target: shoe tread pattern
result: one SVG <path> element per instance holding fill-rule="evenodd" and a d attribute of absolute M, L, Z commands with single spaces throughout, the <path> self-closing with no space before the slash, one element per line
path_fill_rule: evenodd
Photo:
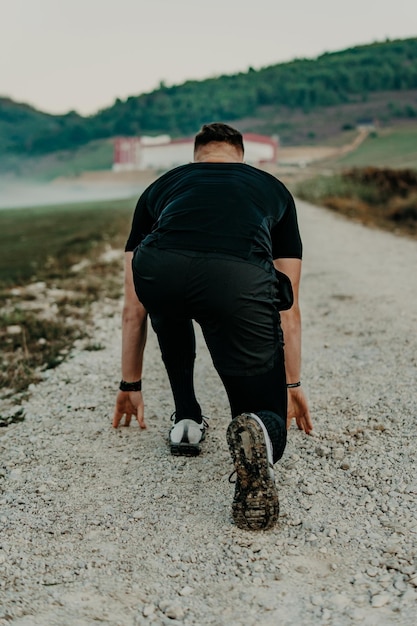
<path fill-rule="evenodd" d="M 275 483 L 270 473 L 266 442 L 261 426 L 253 419 L 246 415 L 242 414 L 233 419 L 228 428 L 227 435 L 227 440 L 235 467 L 237 477 L 232 512 L 235 523 L 240 528 L 248 530 L 259 530 L 271 528 L 278 519 L 279 511 L 279 504 L 278 495 Z"/>

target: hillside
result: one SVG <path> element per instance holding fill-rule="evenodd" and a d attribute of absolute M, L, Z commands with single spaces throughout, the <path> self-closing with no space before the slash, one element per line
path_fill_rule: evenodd
<path fill-rule="evenodd" d="M 370 135 L 366 141 L 361 145 L 357 151 L 347 154 L 340 159 L 339 164 L 344 167 L 348 166 L 361 167 L 371 165 L 384 168 L 408 168 L 417 169 L 417 123 L 411 124 L 398 124 L 395 128 L 387 128 L 379 129 Z"/>
<path fill-rule="evenodd" d="M 27 153 L 31 154 L 37 152 L 36 143 L 40 137 L 54 135 L 55 141 L 53 149 L 57 150 L 61 148 L 72 147 L 86 142 L 86 136 L 80 130 L 88 121 L 73 111 L 63 115 L 53 115 L 39 111 L 24 103 L 17 102 L 5 97 L 0 97 L 0 146 L 1 154 Z M 77 133 L 77 127 L 80 132 Z"/>
<path fill-rule="evenodd" d="M 192 134 L 204 122 L 219 119 L 237 124 L 243 131 L 254 131 L 279 135 L 284 146 L 327 141 L 353 128 L 363 120 L 377 119 L 380 125 L 391 125 L 399 121 L 417 119 L 417 38 L 376 43 L 322 55 L 315 59 L 301 59 L 239 74 L 186 83 L 170 87 L 161 84 L 160 88 L 150 93 L 130 97 L 123 101 L 117 99 L 114 105 L 89 117 L 83 117 L 74 112 L 59 116 L 43 113 L 27 105 L 0 97 L 0 171 L 18 171 L 23 157 L 35 157 L 60 151 L 75 151 L 88 144 L 118 135 L 130 135 L 168 133 L 174 137 Z"/>

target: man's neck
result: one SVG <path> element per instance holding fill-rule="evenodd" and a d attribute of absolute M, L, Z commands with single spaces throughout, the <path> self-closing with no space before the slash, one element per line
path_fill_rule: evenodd
<path fill-rule="evenodd" d="M 235 146 L 221 142 L 213 142 L 198 148 L 194 155 L 194 162 L 199 163 L 243 163 L 243 154 Z"/>

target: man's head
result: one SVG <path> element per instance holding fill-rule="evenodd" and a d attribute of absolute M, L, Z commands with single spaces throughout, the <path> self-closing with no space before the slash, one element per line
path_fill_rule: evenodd
<path fill-rule="evenodd" d="M 242 134 L 237 130 L 228 125 L 223 123 L 216 122 L 209 124 L 204 124 L 199 132 L 195 137 L 194 146 L 194 157 L 195 161 L 225 160 L 243 162 L 244 148 Z"/>

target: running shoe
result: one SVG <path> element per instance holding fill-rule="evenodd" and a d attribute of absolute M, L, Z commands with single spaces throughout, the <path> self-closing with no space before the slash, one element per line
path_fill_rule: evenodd
<path fill-rule="evenodd" d="M 206 419 L 203 417 L 201 424 L 191 419 L 182 419 L 175 423 L 175 413 L 171 418 L 174 422 L 169 434 L 170 450 L 173 455 L 196 456 L 200 454 L 201 449 L 200 444 L 205 438 L 206 429 L 208 426 Z"/>
<path fill-rule="evenodd" d="M 227 440 L 235 468 L 236 476 L 235 491 L 232 509 L 233 519 L 239 528 L 247 530 L 261 530 L 271 528 L 278 519 L 279 511 L 279 500 L 274 476 L 272 443 L 261 419 L 255 413 L 243 413 L 232 420 L 227 431 Z"/>

